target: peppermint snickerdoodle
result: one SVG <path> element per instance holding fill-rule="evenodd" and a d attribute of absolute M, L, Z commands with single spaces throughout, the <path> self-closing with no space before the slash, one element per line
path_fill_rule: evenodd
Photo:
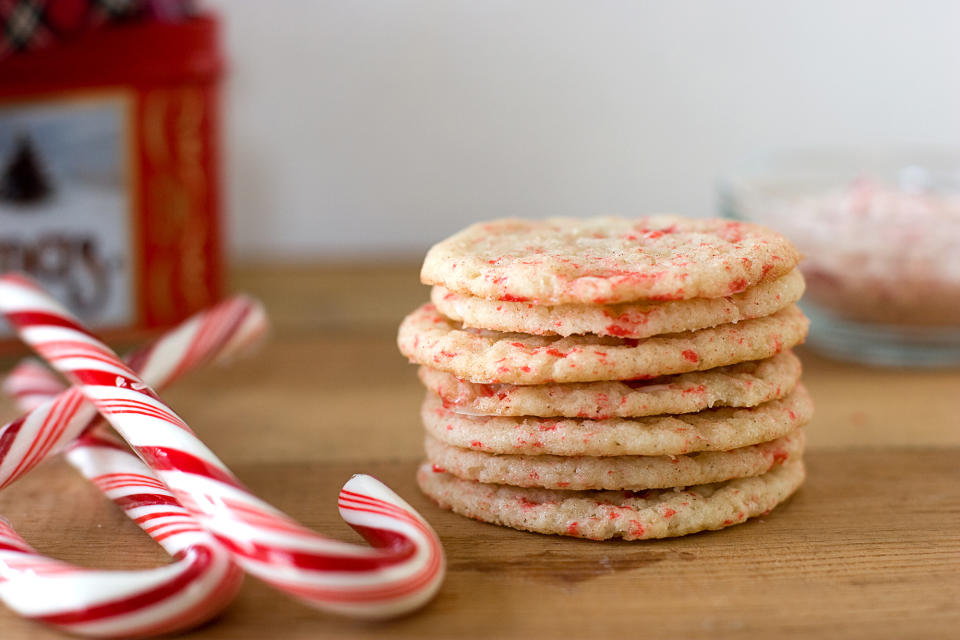
<path fill-rule="evenodd" d="M 551 337 L 468 329 L 440 314 L 432 304 L 426 304 L 406 317 L 400 327 L 398 341 L 399 350 L 412 361 L 450 373 L 459 378 L 482 383 L 539 384 L 640 379 L 706 369 L 770 357 L 803 341 L 810 323 L 794 304 L 772 315 L 696 331 L 657 336 L 641 340 L 594 336 Z"/>
<path fill-rule="evenodd" d="M 767 359 L 745 362 L 700 372 L 693 372 L 638 381 L 604 381 L 581 383 L 530 385 L 489 384 L 473 383 L 423 365 L 419 370 L 420 379 L 427 388 L 441 398 L 444 405 L 459 413 L 470 415 L 535 416 L 602 419 L 690 413 L 714 407 L 750 407 L 781 398 L 790 393 L 800 378 L 802 368 L 799 360 L 790 350 Z"/>
<path fill-rule="evenodd" d="M 813 414 L 813 401 L 801 384 L 789 396 L 750 408 L 718 408 L 690 414 L 653 416 L 638 418 L 614 418 L 602 420 L 532 417 L 470 416 L 459 414 L 445 407 L 436 395 L 428 392 L 420 414 L 427 433 L 449 445 L 488 453 L 567 456 L 678 455 L 701 451 L 724 451 L 776 439 L 809 422 Z"/>
<path fill-rule="evenodd" d="M 600 540 L 614 538 L 637 540 L 680 536 L 707 530 L 721 529 L 764 514 L 785 501 L 803 482 L 806 473 L 801 459 L 776 467 L 761 475 L 711 484 L 639 492 L 621 491 L 578 491 L 537 489 L 480 483 L 455 477 L 435 465 L 425 464 L 418 471 L 418 482 L 422 490 L 442 507 L 481 521 L 544 534 L 555 534 Z"/>
<path fill-rule="evenodd" d="M 775 440 L 727 451 L 704 452 L 673 456 L 563 456 L 541 455 L 496 455 L 449 446 L 427 434 L 425 448 L 428 460 L 454 475 L 468 480 L 525 487 L 584 489 L 629 489 L 634 490 L 692 485 L 758 475 L 789 460 L 798 458 L 804 450 L 805 436 L 802 428 Z"/>
<path fill-rule="evenodd" d="M 796 269 L 778 279 L 761 283 L 735 295 L 715 298 L 700 298 L 663 302 L 610 305 L 543 305 L 521 302 L 494 301 L 455 293 L 438 286 L 432 289 L 431 300 L 440 313 L 469 327 L 476 327 L 505 332 L 519 332 L 538 335 L 568 335 L 589 334 L 634 338 L 644 338 L 655 335 L 695 330 L 770 315 L 797 301 L 803 293 L 805 284 L 800 271 Z"/>
<path fill-rule="evenodd" d="M 737 294 L 765 280 L 779 278 L 795 268 L 801 254 L 782 235 L 758 225 L 721 219 L 695 219 L 661 215 L 636 219 L 606 217 L 585 219 L 559 218 L 540 220 L 503 219 L 476 224 L 433 246 L 425 258 L 421 274 L 423 283 L 442 286 L 451 291 L 487 299 L 542 304 L 614 304 L 639 300 L 656 301 L 722 297 Z"/>

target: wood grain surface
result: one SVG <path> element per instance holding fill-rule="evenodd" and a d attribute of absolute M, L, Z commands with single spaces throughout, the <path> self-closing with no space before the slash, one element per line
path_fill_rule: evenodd
<path fill-rule="evenodd" d="M 450 568 L 439 596 L 425 610 L 395 622 L 372 624 L 344 620 L 304 607 L 252 579 L 220 619 L 186 638 L 512 638 L 631 637 L 804 638 L 958 637 L 960 623 L 960 371 L 879 370 L 830 361 L 802 349 L 806 384 L 817 402 L 817 417 L 809 424 L 808 482 L 790 501 L 767 516 L 727 530 L 656 542 L 594 542 L 524 533 L 471 521 L 438 509 L 418 492 L 413 476 L 423 441 L 417 410 L 423 395 L 413 368 L 395 351 L 394 334 L 401 317 L 428 296 L 412 264 L 363 267 L 252 267 L 235 272 L 235 286 L 265 300 L 276 328 L 272 339 L 259 353 L 234 365 L 200 372 L 164 395 L 172 405 L 255 492 L 322 533 L 348 540 L 359 540 L 337 517 L 335 505 L 338 487 L 354 472 L 373 472 L 421 510 L 443 539 Z M 136 569 L 167 561 L 162 551 L 60 460 L 53 459 L 0 495 L 0 511 L 41 551 L 87 566 Z M 0 609 L 0 639 L 15 640 L 61 636 Z M 15 417 L 11 403 L 0 400 L 0 417 Z"/>

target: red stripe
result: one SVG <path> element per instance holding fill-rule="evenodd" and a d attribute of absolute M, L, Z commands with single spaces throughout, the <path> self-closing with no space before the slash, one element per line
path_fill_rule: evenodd
<path fill-rule="evenodd" d="M 409 515 L 404 517 L 398 517 L 392 514 L 373 509 L 365 509 L 344 507 L 338 504 L 338 506 L 345 508 L 352 511 L 371 513 L 377 515 L 390 519 L 398 523 L 404 523 L 414 528 L 424 536 L 429 538 L 434 535 L 428 527 L 418 520 Z M 357 525 L 350 523 L 348 518 L 348 524 L 362 534 L 358 527 L 362 527 L 365 525 Z M 374 544 L 374 541 L 370 540 L 371 544 Z"/>
<path fill-rule="evenodd" d="M 161 410 L 144 403 L 139 403 L 134 401 L 118 402 L 104 401 L 106 402 L 98 402 L 98 408 L 106 412 L 113 414 L 133 413 L 150 417 L 170 423 L 183 429 L 186 425 L 176 415 Z"/>
<path fill-rule="evenodd" d="M 116 491 L 121 491 L 129 489 L 138 489 L 142 491 L 164 495 L 171 495 L 165 486 L 148 483 L 138 483 L 120 482 L 118 481 L 113 483 L 97 484 L 97 487 L 104 493 Z"/>
<path fill-rule="evenodd" d="M 211 322 L 214 321 L 217 315 L 218 308 L 215 307 L 203 316 L 198 324 L 198 327 L 191 340 L 181 357 L 180 361 L 172 374 L 172 377 L 179 377 L 187 368 L 191 368 L 195 363 L 199 363 L 207 354 L 203 347 L 207 341 L 206 337 L 209 333 Z"/>
<path fill-rule="evenodd" d="M 328 587 L 321 587 L 285 582 L 281 580 L 272 581 L 264 578 L 268 582 L 292 594 L 311 602 L 319 600 L 336 603 L 362 603 L 395 601 L 413 594 L 435 579 L 439 570 L 442 556 L 438 547 L 432 545 L 431 563 L 409 578 L 376 587 L 366 586 L 356 586 L 348 589 L 342 586 Z"/>
<path fill-rule="evenodd" d="M 162 493 L 169 493 L 165 485 L 154 478 L 149 476 L 123 475 L 115 477 L 103 476 L 99 476 L 91 479 L 97 486 L 105 489 L 110 488 L 142 486 L 157 490 Z"/>
<path fill-rule="evenodd" d="M 112 372 L 92 369 L 76 369 L 70 371 L 70 375 L 76 379 L 79 383 L 90 386 L 101 386 L 111 388 L 122 387 L 158 400 L 157 395 L 148 387 L 143 384 L 131 371 L 129 375 L 123 375 Z M 110 361 L 106 364 L 117 365 L 120 361 Z M 122 380 L 124 384 L 117 385 L 118 378 Z"/>
<path fill-rule="evenodd" d="M 26 419 L 30 414 L 27 415 L 7 424 L 0 436 L 0 465 L 8 453 L 10 448 L 15 440 L 17 435 Z"/>
<path fill-rule="evenodd" d="M 419 525 L 422 529 L 423 523 L 409 511 L 398 506 L 375 499 L 369 500 L 362 500 L 346 497 L 342 493 L 338 500 L 338 507 L 350 511 L 368 511 L 372 513 L 377 513 L 386 517 L 409 522 Z"/>
<path fill-rule="evenodd" d="M 233 298 L 215 307 L 202 317 L 198 331 L 186 353 L 172 376 L 178 377 L 188 368 L 195 367 L 208 361 L 215 357 L 234 336 L 237 330 L 247 318 L 253 307 L 251 301 L 241 298 Z"/>
<path fill-rule="evenodd" d="M 176 506 L 180 506 L 174 497 L 150 493 L 144 493 L 142 494 L 132 494 L 120 497 L 113 498 L 113 501 L 124 510 L 130 510 L 138 507 L 159 505 Z"/>
<path fill-rule="evenodd" d="M 268 512 L 227 497 L 216 498 L 225 506 L 232 510 L 237 520 L 243 523 L 274 531 L 285 532 L 297 535 L 311 537 L 316 535 L 308 529 L 283 514 Z"/>
<path fill-rule="evenodd" d="M 27 553 L 32 554 L 37 553 L 24 542 L 22 543 L 0 541 L 0 551 L 13 551 L 21 553 Z"/>
<path fill-rule="evenodd" d="M 224 306 L 224 311 L 225 319 L 218 323 L 219 333 L 216 337 L 214 344 L 208 347 L 209 354 L 205 359 L 212 355 L 221 351 L 226 344 L 230 341 L 252 312 L 253 308 L 253 304 L 248 300 L 244 299 L 234 299 Z"/>
<path fill-rule="evenodd" d="M 71 394 L 71 400 L 61 412 L 46 435 L 33 461 L 31 467 L 36 465 L 47 457 L 52 449 L 57 443 L 70 424 L 74 415 L 84 401 L 83 395 L 79 393 Z"/>
<path fill-rule="evenodd" d="M 404 512 L 406 512 L 406 509 L 394 504 L 366 494 L 362 494 L 343 489 L 342 489 L 339 495 L 340 499 L 345 499 L 353 501 L 362 502 L 369 505 L 376 505 Z"/>
<path fill-rule="evenodd" d="M 141 488 L 149 490 L 155 493 L 166 494 L 170 494 L 166 486 L 158 483 L 146 482 L 136 482 L 116 480 L 117 481 L 109 481 L 102 483 L 96 483 L 98 487 L 104 492 L 115 490 L 133 488 Z"/>
<path fill-rule="evenodd" d="M 168 425 L 190 433 L 189 427 L 181 420 L 177 419 L 176 416 L 172 416 L 147 409 L 134 408 L 130 405 L 131 408 L 123 408 L 125 405 L 97 405 L 102 414 L 108 417 L 127 414 L 146 417 L 163 422 Z"/>
<path fill-rule="evenodd" d="M 431 539 L 430 546 L 430 563 L 417 573 L 404 580 L 392 582 L 378 587 L 355 587 L 350 589 L 342 587 L 321 587 L 300 585 L 279 580 L 268 582 L 310 601 L 321 599 L 330 602 L 355 603 L 390 600 L 396 600 L 414 593 L 436 578 L 443 560 L 442 551 Z"/>
<path fill-rule="evenodd" d="M 189 453 L 179 450 L 155 446 L 140 446 L 135 449 L 147 465 L 156 471 L 177 471 L 204 476 L 235 488 L 245 490 L 236 478 L 229 472 L 211 464 Z"/>
<path fill-rule="evenodd" d="M 394 546 L 389 552 L 367 556 L 323 554 L 318 552 L 313 553 L 261 544 L 244 540 L 239 543 L 220 534 L 214 533 L 215 537 L 230 551 L 245 558 L 270 565 L 284 565 L 303 570 L 322 572 L 370 572 L 394 566 L 406 562 L 416 553 L 416 547 L 407 537 L 397 536 L 403 540 Z"/>
<path fill-rule="evenodd" d="M 152 533 L 148 532 L 155 541 L 159 543 L 166 539 L 175 535 L 186 533 L 195 533 L 206 531 L 198 526 L 194 526 L 192 527 L 184 527 L 170 531 L 155 535 Z"/>
<path fill-rule="evenodd" d="M 163 512 L 157 512 L 137 517 L 132 520 L 137 524 L 141 525 L 153 519 L 163 517 L 182 517 L 186 518 L 190 517 L 189 514 L 184 511 L 165 511 Z"/>
<path fill-rule="evenodd" d="M 139 415 L 152 418 L 166 423 L 182 430 L 187 430 L 188 428 L 182 420 L 178 420 L 175 416 L 158 412 L 149 407 L 145 408 L 138 407 L 135 405 L 117 405 L 103 404 L 98 407 L 106 414 L 110 416 L 128 414 Z"/>
<path fill-rule="evenodd" d="M 152 489 L 159 490 L 159 493 L 169 493 L 165 485 L 151 478 L 96 478 L 97 486 L 109 487 L 112 489 L 116 487 L 148 487 Z"/>
<path fill-rule="evenodd" d="M 41 355 L 53 357 L 60 359 L 69 357 L 88 358 L 98 360 L 106 363 L 115 359 L 115 355 L 105 345 L 93 344 L 86 342 L 74 340 L 52 340 L 34 345 L 36 349 Z"/>
<path fill-rule="evenodd" d="M 153 536 L 153 532 L 156 532 L 166 528 L 181 527 L 190 527 L 196 529 L 198 526 L 193 519 L 188 516 L 182 514 L 175 517 L 170 517 L 164 522 L 150 526 L 146 526 L 146 523 L 141 524 L 141 528 L 149 535 Z"/>
<path fill-rule="evenodd" d="M 211 589 L 207 597 L 188 610 L 183 612 L 174 620 L 168 619 L 136 629 L 130 629 L 125 633 L 130 637 L 143 638 L 188 629 L 210 620 L 213 614 L 221 610 L 232 601 L 242 583 L 243 577 L 242 571 L 236 564 L 231 564 L 215 587 Z"/>
<path fill-rule="evenodd" d="M 419 524 L 416 520 L 412 519 L 408 514 L 402 512 L 398 513 L 393 512 L 382 509 L 375 506 L 362 506 L 346 504 L 342 502 L 338 502 L 338 507 L 346 511 L 352 512 L 369 513 L 383 517 L 396 522 L 404 522 L 413 525 Z"/>
<path fill-rule="evenodd" d="M 94 481 L 119 480 L 124 480 L 140 482 L 150 482 L 158 484 L 162 484 L 157 478 L 151 475 L 138 473 L 126 472 L 115 472 L 102 474 L 95 476 Z M 126 448 L 123 448 L 124 453 L 133 456 Z"/>
<path fill-rule="evenodd" d="M 97 406 L 104 408 L 136 408 L 152 412 L 171 421 L 178 421 L 179 417 L 165 406 L 156 406 L 144 400 L 133 398 L 114 397 L 97 400 Z"/>
<path fill-rule="evenodd" d="M 59 396 L 55 402 L 50 406 L 48 411 L 35 435 L 31 440 L 25 454 L 20 458 L 11 475 L 11 478 L 18 478 L 24 473 L 32 468 L 31 459 L 32 455 L 38 444 L 40 438 L 43 434 L 51 418 L 59 409 L 65 399 L 66 393 L 63 396 Z"/>
<path fill-rule="evenodd" d="M 40 311 L 19 311 L 5 314 L 6 319 L 14 326 L 20 329 L 28 328 L 39 325 L 60 327 L 70 329 L 96 339 L 92 333 L 72 319 L 58 314 L 54 314 Z"/>
<path fill-rule="evenodd" d="M 193 550 L 194 557 L 187 569 L 167 582 L 147 591 L 122 599 L 100 605 L 90 606 L 80 610 L 35 617 L 35 619 L 51 624 L 60 625 L 79 624 L 117 616 L 144 609 L 172 596 L 185 588 L 202 573 L 206 570 L 212 561 L 212 552 L 208 549 L 199 546 Z"/>
<path fill-rule="evenodd" d="M 401 507 L 383 501 L 378 499 L 366 498 L 350 492 L 341 491 L 338 504 L 345 508 L 353 508 L 357 506 L 365 506 L 377 508 L 390 512 L 399 516 L 406 516 L 410 515 L 409 511 Z"/>
<path fill-rule="evenodd" d="M 409 538 L 404 534 L 385 529 L 364 526 L 351 523 L 351 527 L 363 536 L 372 546 L 383 549 L 388 549 L 402 552 L 408 547 L 414 547 Z"/>
<path fill-rule="evenodd" d="M 32 459 L 35 450 L 36 450 L 40 440 L 49 425 L 51 420 L 62 408 L 65 402 L 72 400 L 76 396 L 69 391 L 57 397 L 57 398 L 50 408 L 35 436 L 31 442 L 26 453 L 19 461 L 10 477 L 11 481 L 19 477 L 34 467 L 38 461 Z M 31 412 L 27 417 L 33 414 Z"/>
<path fill-rule="evenodd" d="M 112 354 L 105 352 L 85 343 L 59 341 L 41 344 L 37 346 L 37 350 L 47 359 L 51 361 L 62 360 L 70 358 L 79 358 L 96 361 L 108 365 L 114 365 L 115 359 Z"/>

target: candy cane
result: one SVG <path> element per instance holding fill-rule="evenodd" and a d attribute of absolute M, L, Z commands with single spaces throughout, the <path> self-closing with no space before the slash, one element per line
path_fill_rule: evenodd
<path fill-rule="evenodd" d="M 54 300 L 21 275 L 0 277 L 0 310 L 22 338 L 46 360 L 72 380 L 199 522 L 219 540 L 248 572 L 318 608 L 360 617 L 382 618 L 405 613 L 422 605 L 434 595 L 444 578 L 444 557 L 438 538 L 426 522 L 401 498 L 370 476 L 355 475 L 343 488 L 338 504 L 341 516 L 375 548 L 366 548 L 321 537 L 250 493 L 186 425 L 139 377 Z"/>
<path fill-rule="evenodd" d="M 55 397 L 49 397 L 62 389 L 62 385 L 37 363 L 28 362 L 21 365 L 5 380 L 4 389 L 31 412 L 0 428 L 0 489 L 9 485 L 45 458 L 60 451 L 100 420 L 95 407 L 84 399 L 78 389 L 64 391 Z M 228 360 L 262 336 L 267 328 L 266 316 L 260 303 L 239 295 L 194 316 L 150 345 L 127 356 L 127 363 L 154 386 L 161 388 L 192 369 L 208 362 Z"/>
<path fill-rule="evenodd" d="M 76 567 L 37 554 L 6 522 L 0 522 L 0 596 L 9 607 L 25 616 L 79 635 L 126 638 L 173 632 L 196 626 L 220 612 L 232 599 L 242 583 L 243 574 L 230 555 L 192 517 L 144 464 L 99 427 L 75 443 L 67 458 L 176 559 L 171 565 L 146 571 L 99 571 Z M 5 381 L 3 388 L 31 413 L 0 431 L 0 446 L 5 442 L 0 464 L 7 484 L 19 477 L 43 457 L 73 439 L 79 430 L 91 431 L 100 418 L 77 390 L 63 391 L 63 384 L 38 363 L 29 361 L 16 368 Z M 129 356 L 127 360 L 161 386 L 206 361 L 227 358 L 256 339 L 267 327 L 261 305 L 243 297 L 230 300 L 188 320 L 152 345 Z"/>
<path fill-rule="evenodd" d="M 45 367 L 40 363 L 29 358 L 18 364 L 3 381 L 2 390 L 17 401 L 17 405 L 23 412 L 30 412 L 64 392 L 64 384 Z"/>
<path fill-rule="evenodd" d="M 121 445 L 97 429 L 82 438 L 67 456 L 70 462 L 89 478 L 175 559 L 170 565 L 142 571 L 101 571 L 73 566 L 44 556 L 28 545 L 6 521 L 0 521 L 0 598 L 18 614 L 77 635 L 116 638 L 133 638 L 184 630 L 205 622 L 217 614 L 231 601 L 242 584 L 243 572 L 228 553 L 209 535 L 145 466 Z"/>

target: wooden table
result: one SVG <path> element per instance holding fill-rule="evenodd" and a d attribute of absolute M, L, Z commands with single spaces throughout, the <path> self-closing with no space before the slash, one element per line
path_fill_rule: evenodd
<path fill-rule="evenodd" d="M 413 480 L 422 445 L 418 408 L 422 395 L 414 370 L 396 351 L 393 335 L 402 316 L 427 297 L 413 265 L 362 268 L 247 268 L 235 273 L 235 286 L 263 298 L 275 323 L 274 339 L 258 354 L 229 368 L 203 371 L 165 396 L 228 465 L 260 495 L 324 534 L 358 540 L 335 513 L 336 492 L 352 472 L 372 472 L 408 499 L 434 525 L 446 547 L 449 569 L 442 591 L 423 611 L 398 621 L 376 624 L 347 621 L 309 609 L 251 579 L 220 620 L 188 636 L 199 638 L 475 638 L 712 637 L 959 637 L 960 625 L 960 371 L 877 370 L 829 361 L 802 349 L 806 383 L 817 402 L 817 417 L 809 427 L 808 481 L 795 497 L 766 517 L 722 531 L 663 541 L 602 543 L 530 534 L 479 523 L 439 510 L 419 493 Z M 60 460 L 50 460 L 0 496 L 0 509 L 39 550 L 72 562 L 106 568 L 148 567 L 167 561 L 161 550 Z M 61 637 L 0 609 L 0 639 L 9 640 Z M 12 405 L 2 401 L 0 414 L 13 418 Z"/>

